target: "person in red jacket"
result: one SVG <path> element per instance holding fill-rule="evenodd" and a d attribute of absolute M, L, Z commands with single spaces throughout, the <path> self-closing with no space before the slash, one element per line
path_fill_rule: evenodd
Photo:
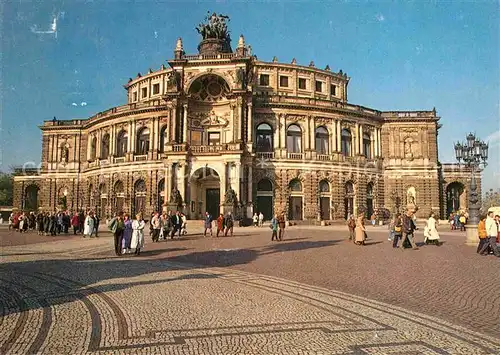
<path fill-rule="evenodd" d="M 76 235 L 79 227 L 79 218 L 78 213 L 75 213 L 71 219 L 71 224 L 73 228 L 74 235 Z"/>

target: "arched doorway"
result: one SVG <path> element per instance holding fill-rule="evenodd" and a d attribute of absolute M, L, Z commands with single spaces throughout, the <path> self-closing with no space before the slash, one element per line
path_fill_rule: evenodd
<path fill-rule="evenodd" d="M 115 198 L 114 211 L 116 213 L 118 213 L 123 212 L 125 196 L 123 183 L 121 181 L 117 181 L 114 186 L 114 190 L 113 190 Z"/>
<path fill-rule="evenodd" d="M 320 216 L 321 220 L 329 220 L 331 219 L 330 212 L 330 186 L 328 182 L 329 181 L 323 180 L 319 182 L 319 202 Z"/>
<path fill-rule="evenodd" d="M 97 202 L 96 211 L 96 212 L 100 217 L 102 220 L 106 219 L 106 211 L 108 203 L 108 196 L 105 183 L 101 183 L 99 186 L 99 192 L 98 190 L 99 198 Z"/>
<path fill-rule="evenodd" d="M 262 212 L 265 220 L 270 220 L 273 216 L 273 185 L 269 179 L 265 178 L 258 182 L 257 187 L 256 212 Z"/>
<path fill-rule="evenodd" d="M 24 210 L 29 211 L 36 211 L 38 208 L 38 198 L 39 188 L 36 184 L 32 184 L 28 186 L 27 186 L 25 190 Z"/>
<path fill-rule="evenodd" d="M 354 213 L 354 196 L 355 196 L 353 183 L 349 181 L 350 182 L 346 182 L 345 187 L 344 209 L 344 218 L 347 220 L 349 216 L 350 215 Z"/>
<path fill-rule="evenodd" d="M 134 201 L 133 212 L 131 217 L 134 218 L 138 213 L 142 213 L 144 217 L 145 215 L 146 192 L 146 186 L 145 181 L 141 179 L 136 181 L 134 185 Z"/>
<path fill-rule="evenodd" d="M 190 218 L 195 219 L 202 219 L 205 212 L 208 212 L 215 219 L 220 213 L 221 196 L 220 185 L 220 179 L 218 173 L 213 169 L 208 167 L 204 167 L 196 170 L 191 177 L 189 187 L 190 188 L 191 204 L 188 211 Z"/>
<path fill-rule="evenodd" d="M 366 195 L 366 200 L 367 214 L 367 218 L 370 218 L 372 215 L 374 211 L 373 204 L 373 182 L 372 184 L 371 182 L 367 184 Z"/>
<path fill-rule="evenodd" d="M 446 196 L 447 216 L 455 212 L 466 208 L 466 198 L 465 189 L 463 184 L 459 182 L 452 182 L 447 186 L 446 191 Z"/>
<path fill-rule="evenodd" d="M 289 207 L 288 216 L 289 220 L 303 220 L 303 190 L 301 181 L 297 179 L 293 179 L 289 184 L 290 193 L 289 202 Z"/>

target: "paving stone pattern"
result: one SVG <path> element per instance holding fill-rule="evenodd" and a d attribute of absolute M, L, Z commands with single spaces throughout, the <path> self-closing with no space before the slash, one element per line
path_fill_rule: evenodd
<path fill-rule="evenodd" d="M 0 354 L 111 354 L 135 353 L 154 354 L 481 354 L 500 354 L 500 340 L 498 336 L 473 330 L 438 318 L 389 303 L 339 291 L 333 287 L 320 287 L 314 279 L 304 282 L 294 281 L 292 277 L 279 277 L 237 269 L 245 267 L 258 269 L 261 262 L 271 268 L 279 267 L 286 268 L 294 262 L 299 264 L 293 273 L 310 275 L 306 268 L 322 262 L 324 250 L 345 248 L 350 256 L 365 252 L 364 260 L 375 268 L 392 260 L 376 258 L 371 254 L 384 243 L 374 244 L 363 249 L 342 241 L 330 243 L 320 235 L 325 230 L 313 229 L 290 232 L 288 241 L 273 243 L 267 241 L 267 232 L 241 228 L 234 238 L 215 239 L 194 237 L 154 244 L 148 243 L 143 256 L 112 257 L 111 238 L 85 239 L 71 237 L 67 240 L 17 246 L 3 247 L 0 268 Z M 419 253 L 428 253 L 430 260 L 438 248 L 418 251 L 388 251 L 411 260 Z M 451 242 L 438 250 L 445 256 L 455 244 Z M 477 257 L 480 262 L 495 263 L 496 259 Z M 422 293 L 433 295 L 436 291 L 423 289 L 429 285 L 422 284 Z M 314 262 L 301 262 L 316 255 Z M 329 262 L 324 261 L 329 272 L 333 273 Z M 354 277 L 352 282 L 363 282 L 361 278 Z M 338 237 L 343 233 L 329 231 Z M 373 243 L 382 238 L 371 237 Z"/>

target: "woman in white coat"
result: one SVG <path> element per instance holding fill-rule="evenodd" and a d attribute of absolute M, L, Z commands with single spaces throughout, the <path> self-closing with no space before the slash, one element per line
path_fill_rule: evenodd
<path fill-rule="evenodd" d="M 138 255 L 140 254 L 140 250 L 145 247 L 144 246 L 144 233 L 145 223 L 142 217 L 142 213 L 141 215 L 140 213 L 136 215 L 136 219 L 132 223 L 132 228 L 131 247 L 133 250 L 135 247 L 135 254 Z"/>
<path fill-rule="evenodd" d="M 89 212 L 86 217 L 84 223 L 84 228 L 83 237 L 89 236 L 89 238 L 92 234 L 94 230 L 94 220 L 92 216 L 93 212 Z"/>
<path fill-rule="evenodd" d="M 431 213 L 424 229 L 424 234 L 425 240 L 424 240 L 426 244 L 434 244 L 438 246 L 442 246 L 441 245 L 439 234 L 437 230 L 437 219 L 436 221 L 434 212 L 431 212 Z"/>

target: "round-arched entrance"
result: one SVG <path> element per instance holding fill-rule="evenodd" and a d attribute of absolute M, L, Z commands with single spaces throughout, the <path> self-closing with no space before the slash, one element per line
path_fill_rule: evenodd
<path fill-rule="evenodd" d="M 263 214 L 265 220 L 271 220 L 273 216 L 273 187 L 272 183 L 269 179 L 265 178 L 258 182 L 257 187 L 256 206 L 256 212 Z"/>
<path fill-rule="evenodd" d="M 189 184 L 191 203 L 188 214 L 191 219 L 203 219 L 204 213 L 207 212 L 215 219 L 219 215 L 221 202 L 220 180 L 219 175 L 215 170 L 209 167 L 203 167 L 196 170 L 190 177 Z"/>
<path fill-rule="evenodd" d="M 293 179 L 289 184 L 290 195 L 289 200 L 289 207 L 288 214 L 289 220 L 303 220 L 303 189 L 302 182 L 298 179 Z"/>
<path fill-rule="evenodd" d="M 146 193 L 146 185 L 144 180 L 140 179 L 139 178 L 134 185 L 134 207 L 132 212 L 133 212 L 131 217 L 134 218 L 138 213 L 142 213 L 143 217 L 145 215 Z"/>
<path fill-rule="evenodd" d="M 467 208 L 466 203 L 466 196 L 465 189 L 463 184 L 459 182 L 452 182 L 447 186 L 446 191 L 446 196 L 447 216 L 451 215 L 450 214 Z"/>
<path fill-rule="evenodd" d="M 349 216 L 350 215 L 354 213 L 354 199 L 355 195 L 353 182 L 349 181 L 344 185 L 345 190 L 344 205 L 344 218 L 347 220 Z"/>

